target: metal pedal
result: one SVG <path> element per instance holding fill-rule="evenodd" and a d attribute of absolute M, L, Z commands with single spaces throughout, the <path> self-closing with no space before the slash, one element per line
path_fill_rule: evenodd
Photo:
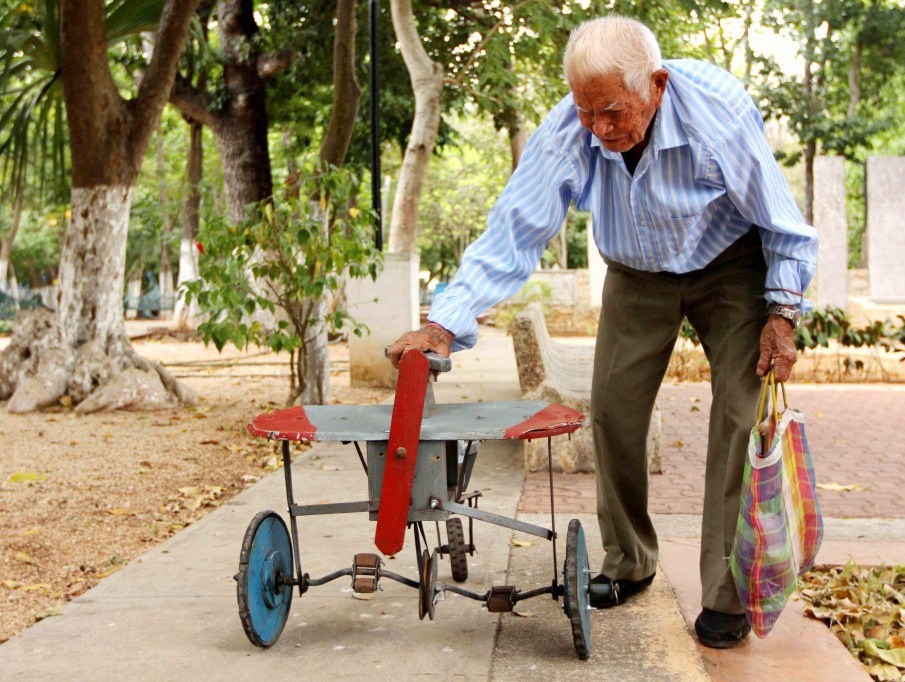
<path fill-rule="evenodd" d="M 376 592 L 379 588 L 381 559 L 377 554 L 369 553 L 359 553 L 354 556 L 353 560 L 352 585 L 353 591 L 360 594 L 364 594 Z"/>

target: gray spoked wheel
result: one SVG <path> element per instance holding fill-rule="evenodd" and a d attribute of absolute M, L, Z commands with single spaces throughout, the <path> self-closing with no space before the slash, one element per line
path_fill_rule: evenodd
<path fill-rule="evenodd" d="M 457 582 L 462 582 L 468 579 L 468 565 L 467 558 L 468 556 L 462 521 L 460 518 L 450 518 L 446 520 L 446 525 L 449 553 L 453 579 Z"/>
<path fill-rule="evenodd" d="M 279 637 L 287 620 L 292 597 L 293 564 L 290 537 L 284 520 L 273 511 L 265 511 L 256 515 L 249 525 L 242 543 L 239 571 L 237 575 L 237 593 L 240 618 L 247 636 L 252 643 L 263 648 L 271 646 Z"/>
<path fill-rule="evenodd" d="M 579 659 L 585 660 L 589 657 L 591 644 L 590 631 L 590 575 L 588 557 L 584 533 L 580 521 L 573 518 L 569 524 L 566 540 L 566 555 L 563 571 L 564 595 L 564 611 L 570 620 L 575 648 Z"/>

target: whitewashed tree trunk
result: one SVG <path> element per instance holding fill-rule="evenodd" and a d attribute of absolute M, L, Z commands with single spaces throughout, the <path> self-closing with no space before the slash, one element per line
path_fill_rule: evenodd
<path fill-rule="evenodd" d="M 9 268 L 11 257 L 11 248 L 12 244 L 10 238 L 0 240 L 0 292 L 9 294 L 8 279 Z"/>
<path fill-rule="evenodd" d="M 196 329 L 200 312 L 196 299 L 187 306 L 181 289 L 185 283 L 198 278 L 197 250 L 194 244 L 194 239 L 188 238 L 184 234 L 181 240 L 177 286 L 177 295 L 171 328 L 177 330 Z"/>
<path fill-rule="evenodd" d="M 13 338 L 0 356 L 0 399 L 9 398 L 6 410 L 17 413 L 28 412 L 55 404 L 66 395 L 81 413 L 118 408 L 152 409 L 175 406 L 179 401 L 190 404 L 196 401 L 194 392 L 178 384 L 163 367 L 138 356 L 129 342 L 123 321 L 123 293 L 126 245 L 131 189 L 127 186 L 98 186 L 72 189 L 72 216 L 61 256 L 56 314 L 43 310 L 20 312 Z"/>
<path fill-rule="evenodd" d="M 59 277 L 58 310 L 65 343 L 76 347 L 90 340 L 97 340 L 106 347 L 114 337 L 124 334 L 122 301 L 125 267 L 126 242 L 131 201 L 131 186 L 99 186 L 91 188 L 72 188 L 72 216 L 61 258 Z M 97 286 L 97 282 L 103 282 L 105 286 Z"/>
<path fill-rule="evenodd" d="M 17 301 L 21 299 L 17 276 L 14 267 L 10 259 L 7 269 L 8 292 L 11 297 Z"/>
<path fill-rule="evenodd" d="M 13 213 L 13 219 L 8 233 L 6 237 L 0 241 L 0 291 L 10 294 L 13 298 L 18 299 L 18 288 L 14 272 L 10 279 L 10 269 L 12 246 L 21 222 L 22 202 L 22 195 L 21 192 L 17 195 Z M 7 282 L 8 278 L 10 280 L 9 287 Z M 16 293 L 11 293 L 14 288 Z"/>
<path fill-rule="evenodd" d="M 444 71 L 443 66 L 431 60 L 424 48 L 416 27 L 412 10 L 411 0 L 391 0 L 391 10 L 394 29 L 411 82 L 415 100 L 415 113 L 411 132 L 404 156 L 393 206 L 388 250 L 393 253 L 415 253 L 417 249 L 417 231 L 419 206 L 423 185 L 435 144 L 440 121 Z"/>
<path fill-rule="evenodd" d="M 140 303 L 142 284 L 142 271 L 138 267 L 133 273 L 127 283 L 126 288 L 126 297 L 132 307 L 125 311 L 125 319 L 135 319 L 138 315 L 138 307 Z"/>

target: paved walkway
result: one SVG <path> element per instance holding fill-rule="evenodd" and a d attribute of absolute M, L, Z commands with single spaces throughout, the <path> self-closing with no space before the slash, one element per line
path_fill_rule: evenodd
<path fill-rule="evenodd" d="M 340 580 L 312 590 L 294 602 L 286 629 L 277 645 L 263 652 L 248 644 L 238 619 L 234 580 L 242 534 L 251 517 L 262 508 L 284 508 L 283 475 L 278 471 L 67 605 L 60 617 L 46 619 L 0 647 L 2 679 L 133 680 L 245 679 L 376 680 L 543 680 L 698 681 L 774 677 L 817 682 L 870 679 L 823 625 L 803 618 L 791 604 L 774 634 L 726 653 L 697 646 L 689 626 L 701 604 L 697 570 L 698 505 L 707 386 L 666 386 L 662 397 L 667 445 L 664 474 L 655 478 L 653 512 L 661 543 L 660 569 L 652 588 L 622 608 L 592 614 L 592 657 L 584 663 L 575 659 L 568 622 L 558 603 L 543 597 L 518 604 L 515 614 L 491 614 L 474 602 L 452 595 L 438 605 L 436 621 L 418 621 L 416 591 L 391 583 L 371 601 L 353 599 L 347 582 Z M 888 429 L 901 423 L 901 391 L 871 388 L 795 387 L 795 405 L 813 415 L 812 444 L 823 481 L 862 485 L 867 491 L 822 492 L 826 513 L 865 518 L 828 519 L 827 556 L 844 561 L 846 556 L 905 561 L 905 524 L 884 516 L 902 516 L 887 493 L 901 487 L 904 467 L 898 441 Z M 496 526 L 476 524 L 477 554 L 470 559 L 467 588 L 481 593 L 491 585 L 510 584 L 525 590 L 549 584 L 554 570 L 549 543 L 528 540 Z M 484 444 L 472 481 L 485 492 L 483 508 L 534 523 L 548 525 L 546 479 L 522 474 L 518 444 Z M 438 401 L 507 400 L 519 398 L 511 341 L 495 330 L 484 330 L 479 348 L 456 356 L 454 372 L 440 379 Z M 360 500 L 365 487 L 351 448 L 326 443 L 306 452 L 293 466 L 300 502 Z M 354 513 L 303 521 L 302 542 L 303 569 L 316 576 L 350 565 L 353 553 L 370 550 L 374 528 Z M 577 517 L 585 527 L 592 570 L 602 558 L 593 507 L 593 476 L 557 476 L 559 561 L 568 518 Z M 408 575 L 416 573 L 410 544 L 391 564 L 392 570 Z M 450 581 L 448 564 L 442 562 L 440 581 Z M 844 503 L 874 499 L 882 506 Z"/>
<path fill-rule="evenodd" d="M 901 436 L 905 418 L 905 386 L 792 384 L 786 388 L 791 405 L 805 413 L 807 435 L 819 484 L 818 496 L 824 516 L 840 518 L 905 518 L 902 492 L 905 488 L 905 440 Z M 707 423 L 711 399 L 709 384 L 703 383 L 664 384 L 659 399 L 663 421 L 663 473 L 651 477 L 650 510 L 658 514 L 702 514 L 703 476 L 706 451 Z M 596 509 L 594 475 L 559 475 L 555 476 L 558 508 L 564 511 L 593 513 Z M 528 474 L 520 510 L 528 512 L 543 511 L 549 508 L 549 486 L 546 474 Z"/>

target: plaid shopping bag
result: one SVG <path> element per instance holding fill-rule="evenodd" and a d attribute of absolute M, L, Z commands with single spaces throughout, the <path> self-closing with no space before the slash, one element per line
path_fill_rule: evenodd
<path fill-rule="evenodd" d="M 730 567 L 748 620 L 757 636 L 764 637 L 770 632 L 797 584 L 797 576 L 813 567 L 823 534 L 823 524 L 816 492 L 814 471 L 805 434 L 803 414 L 786 406 L 785 388 L 781 383 L 784 411 L 778 413 L 776 385 L 771 371 L 764 383 L 759 402 L 755 425 L 751 432 L 744 474 L 739 518 L 730 561 Z M 767 415 L 767 404 L 773 406 Z"/>

